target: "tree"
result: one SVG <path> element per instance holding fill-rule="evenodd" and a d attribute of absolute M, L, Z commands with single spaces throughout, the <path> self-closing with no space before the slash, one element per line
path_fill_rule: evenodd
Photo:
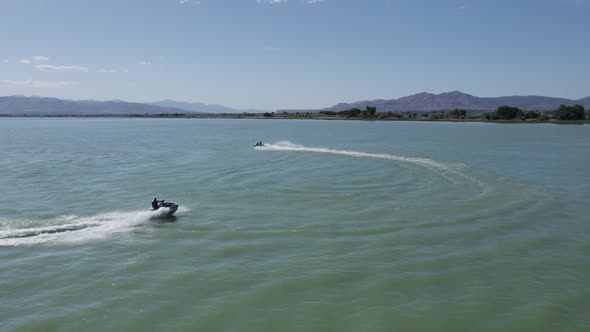
<path fill-rule="evenodd" d="M 376 107 L 374 107 L 366 106 L 365 113 L 367 117 L 371 118 L 375 116 L 376 112 Z"/>
<path fill-rule="evenodd" d="M 465 117 L 467 113 L 466 111 L 462 109 L 457 109 L 457 108 L 453 110 L 448 112 L 448 116 L 451 117 L 456 118 L 460 118 Z"/>
<path fill-rule="evenodd" d="M 495 120 L 499 119 L 498 115 L 494 112 L 490 113 L 484 113 L 480 116 L 484 119 L 489 120 Z"/>
<path fill-rule="evenodd" d="M 521 110 L 515 107 L 504 106 L 500 106 L 496 111 L 496 115 L 501 119 L 506 120 L 510 120 L 515 118 L 521 114 L 523 114 Z"/>
<path fill-rule="evenodd" d="M 555 119 L 562 120 L 582 120 L 586 118 L 586 114 L 582 105 L 578 104 L 571 106 L 562 104 L 553 114 Z"/>
<path fill-rule="evenodd" d="M 536 119 L 540 117 L 542 115 L 538 112 L 534 111 L 526 111 L 524 112 L 523 113 L 523 117 L 526 119 Z"/>
<path fill-rule="evenodd" d="M 353 108 L 351 109 L 338 112 L 339 115 L 342 115 L 348 117 L 359 117 L 360 113 L 361 115 L 361 110 L 357 108 Z"/>
<path fill-rule="evenodd" d="M 430 118 L 428 119 L 435 120 L 443 119 L 445 118 L 445 114 L 441 112 L 431 112 L 433 113 L 429 113 L 428 117 Z"/>

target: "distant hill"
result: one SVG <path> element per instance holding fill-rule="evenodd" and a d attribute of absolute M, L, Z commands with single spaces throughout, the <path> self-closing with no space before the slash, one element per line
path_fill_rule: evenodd
<path fill-rule="evenodd" d="M 205 113 L 241 113 L 246 112 L 257 113 L 263 111 L 251 110 L 244 110 L 234 109 L 226 106 L 214 104 L 208 104 L 196 102 L 182 102 L 168 99 L 160 101 L 150 103 L 148 104 L 164 107 L 171 107 L 185 110 L 190 112 Z"/>
<path fill-rule="evenodd" d="M 9 96 L 7 97 L 0 97 L 0 115 L 53 115 L 57 116 L 68 115 L 119 115 L 142 114 L 188 113 L 184 110 L 170 107 L 164 107 L 153 105 L 138 103 L 127 102 L 118 100 L 110 101 L 102 101 L 86 100 L 82 101 L 64 100 L 56 98 L 16 96 Z"/>
<path fill-rule="evenodd" d="M 42 97 L 9 96 L 0 98 L 0 115 L 34 115 L 57 116 L 80 115 L 115 115 L 185 113 L 261 113 L 265 111 L 257 110 L 239 110 L 220 105 L 215 105 L 199 103 L 188 103 L 171 100 L 165 100 L 153 103 L 136 103 L 119 100 L 105 101 L 85 100 L 79 101 Z M 482 98 L 456 91 L 440 94 L 433 94 L 425 92 L 397 99 L 361 101 L 350 103 L 342 103 L 322 110 L 340 111 L 352 108 L 358 108 L 363 109 L 367 106 L 377 107 L 378 112 L 391 112 L 410 111 L 421 112 L 453 109 L 457 108 L 474 111 L 492 111 L 503 105 L 517 107 L 526 110 L 534 110 L 549 111 L 557 109 L 561 104 L 582 104 L 586 109 L 590 109 L 590 96 L 577 100 L 539 96 L 524 96 L 488 97 Z M 300 111 L 303 112 L 318 112 L 312 110 Z M 295 110 L 286 110 L 291 113 Z"/>
<path fill-rule="evenodd" d="M 547 111 L 554 110 L 562 104 L 582 104 L 586 109 L 590 108 L 590 97 L 583 98 L 579 100 L 572 100 L 564 98 L 559 98 L 539 96 L 517 96 L 495 97 L 477 97 L 457 91 L 439 94 L 433 94 L 424 92 L 401 98 L 384 100 L 385 99 L 359 101 L 352 103 L 341 103 L 325 109 L 327 111 L 340 111 L 352 108 L 358 108 L 363 109 L 367 106 L 376 107 L 379 112 L 385 112 L 392 111 L 396 112 L 403 111 L 415 111 L 419 112 L 445 110 L 450 110 L 456 108 L 475 111 L 492 111 L 503 105 L 517 107 L 526 110 L 538 110 Z"/>
<path fill-rule="evenodd" d="M 220 105 L 197 103 L 180 102 L 172 100 L 164 100 L 152 103 L 136 103 L 119 100 L 104 101 L 88 100 L 77 101 L 43 97 L 8 96 L 6 97 L 0 97 L 0 115 L 53 115 L 57 116 L 70 115 L 120 115 L 143 114 L 189 113 L 241 113 L 245 112 L 256 113 L 264 111 L 250 110 L 240 110 Z"/>

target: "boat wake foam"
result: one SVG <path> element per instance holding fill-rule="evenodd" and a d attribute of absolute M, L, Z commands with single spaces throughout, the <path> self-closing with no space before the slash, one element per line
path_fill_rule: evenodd
<path fill-rule="evenodd" d="M 292 151 L 309 152 L 330 154 L 337 155 L 342 155 L 363 158 L 371 158 L 391 160 L 411 163 L 428 167 L 432 167 L 442 169 L 446 169 L 466 167 L 466 165 L 462 164 L 443 163 L 432 159 L 427 158 L 407 157 L 390 154 L 361 152 L 357 151 L 341 150 L 326 148 L 307 147 L 302 145 L 295 144 L 288 141 L 280 141 L 274 144 L 266 144 L 263 146 L 254 148 L 257 150 L 284 151 Z"/>
<path fill-rule="evenodd" d="M 279 142 L 256 147 L 253 149 L 268 151 L 283 151 L 306 152 L 330 154 L 347 156 L 361 158 L 371 158 L 389 160 L 410 163 L 432 169 L 445 175 L 452 175 L 459 176 L 476 184 L 481 188 L 481 193 L 476 197 L 482 197 L 486 195 L 491 191 L 490 186 L 478 179 L 466 173 L 467 165 L 459 163 L 442 162 L 427 158 L 411 157 L 400 156 L 392 154 L 378 153 L 374 153 L 346 150 L 340 150 L 327 148 L 309 147 L 302 145 L 295 144 L 289 141 L 279 141 Z"/>
<path fill-rule="evenodd" d="M 120 233 L 127 233 L 148 222 L 153 219 L 161 217 L 157 211 L 148 211 L 120 212 L 112 212 L 85 217 L 71 216 L 64 216 L 45 221 L 37 221 L 18 219 L 0 219 L 0 247 L 43 244 L 78 244 L 108 238 Z M 191 210 L 181 207 L 178 212 L 186 212 Z"/>

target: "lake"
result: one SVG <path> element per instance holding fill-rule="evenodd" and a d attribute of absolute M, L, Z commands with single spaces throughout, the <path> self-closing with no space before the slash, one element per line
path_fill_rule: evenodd
<path fill-rule="evenodd" d="M 9 118 L 0 120 L 0 331 L 512 331 L 586 331 L 590 323 L 590 172 L 590 126 L 533 124 L 273 120 L 153 119 L 56 119 Z M 153 196 L 180 204 L 175 219 L 154 219 L 148 209 Z M 259 140 L 267 144 L 261 148 L 252 147 Z"/>

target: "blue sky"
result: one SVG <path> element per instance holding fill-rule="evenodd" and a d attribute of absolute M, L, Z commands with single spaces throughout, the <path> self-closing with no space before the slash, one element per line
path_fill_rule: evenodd
<path fill-rule="evenodd" d="M 143 102 L 167 98 L 220 104 L 240 108 L 273 109 L 298 109 L 327 107 L 339 102 L 398 97 L 425 91 L 436 93 L 458 90 L 479 96 L 524 95 L 534 94 L 577 99 L 590 95 L 590 0 L 199 0 L 1 0 L 0 5 L 0 95 L 35 95 L 74 99 L 125 100 Z"/>

